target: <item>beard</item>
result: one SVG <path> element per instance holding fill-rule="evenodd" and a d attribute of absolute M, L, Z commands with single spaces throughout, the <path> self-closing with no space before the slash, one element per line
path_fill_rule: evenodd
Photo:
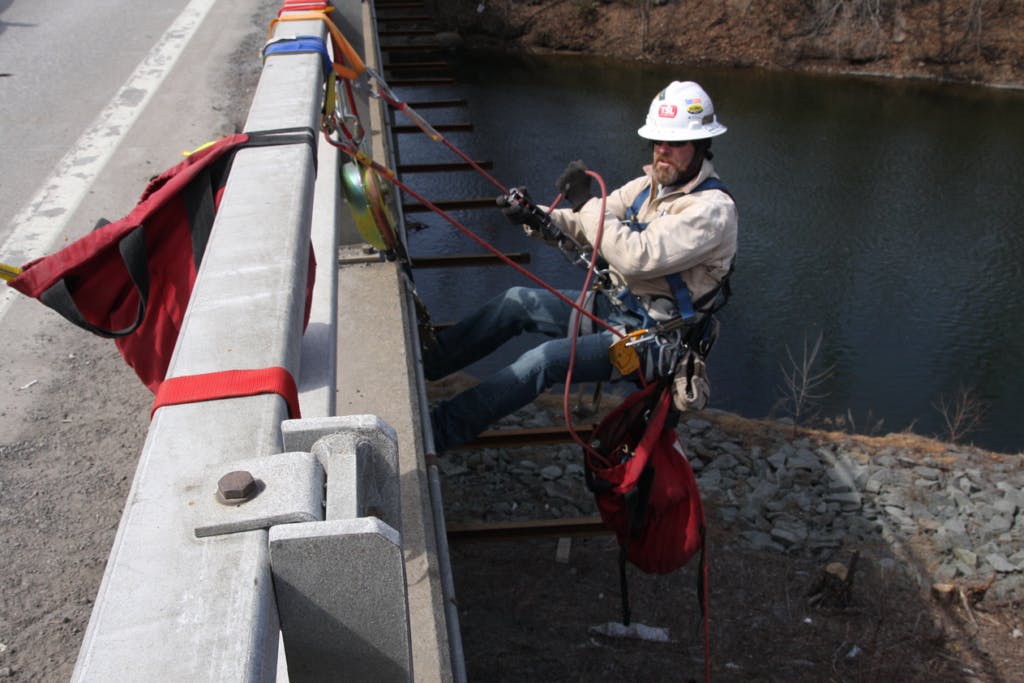
<path fill-rule="evenodd" d="M 682 178 L 682 170 L 675 166 L 665 160 L 656 159 L 653 166 L 653 176 L 660 186 L 665 187 L 677 184 Z M 666 165 L 662 166 L 657 162 L 666 161 Z"/>

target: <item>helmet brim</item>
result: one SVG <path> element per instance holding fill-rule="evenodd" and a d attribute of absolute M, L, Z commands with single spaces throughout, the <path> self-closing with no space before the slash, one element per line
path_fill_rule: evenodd
<path fill-rule="evenodd" d="M 712 123 L 704 125 L 698 128 L 677 128 L 662 127 L 645 124 L 636 133 L 641 137 L 649 140 L 666 141 L 690 141 L 710 138 L 722 135 L 727 131 L 727 127 L 714 120 Z"/>

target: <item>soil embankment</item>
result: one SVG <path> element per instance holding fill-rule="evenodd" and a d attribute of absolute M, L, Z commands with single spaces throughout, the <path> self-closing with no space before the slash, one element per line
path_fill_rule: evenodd
<path fill-rule="evenodd" d="M 863 0 L 834 0 L 830 2 L 729 0 L 717 3 L 653 0 L 634 3 L 594 0 L 539 0 L 467 3 L 438 1 L 438 11 L 443 20 L 473 47 L 538 52 L 572 52 L 620 59 L 665 63 L 681 63 L 914 78 L 1019 88 L 1024 85 L 1024 5 L 1016 2 L 978 2 L 974 0 L 941 0 L 870 2 Z"/>

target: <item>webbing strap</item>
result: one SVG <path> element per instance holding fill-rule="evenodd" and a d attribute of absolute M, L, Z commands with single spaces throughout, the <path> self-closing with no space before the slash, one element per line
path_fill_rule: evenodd
<path fill-rule="evenodd" d="M 355 79 L 366 70 L 365 65 L 351 44 L 347 41 L 338 28 L 327 15 L 329 7 L 322 10 L 299 12 L 290 12 L 271 21 L 270 28 L 270 34 L 272 38 L 275 25 L 280 22 L 291 21 L 323 21 L 331 37 L 334 54 L 333 69 L 338 76 L 347 79 Z M 347 61 L 348 66 L 341 62 L 342 58 Z"/>
<path fill-rule="evenodd" d="M 266 368 L 245 370 L 229 370 L 168 378 L 161 383 L 157 391 L 151 411 L 151 419 L 156 410 L 164 406 L 273 393 L 280 395 L 287 402 L 289 418 L 296 419 L 301 418 L 296 381 L 288 370 L 278 365 Z"/>
<path fill-rule="evenodd" d="M 284 0 L 282 7 L 278 12 L 278 17 L 287 12 L 303 11 L 312 10 L 329 11 L 333 9 L 326 1 L 292 0 Z"/>
<path fill-rule="evenodd" d="M 326 41 L 318 36 L 306 35 L 299 35 L 292 37 L 271 39 L 263 48 L 264 62 L 268 56 L 279 54 L 292 54 L 315 53 L 322 54 L 325 77 L 332 72 L 333 62 L 326 46 Z"/>

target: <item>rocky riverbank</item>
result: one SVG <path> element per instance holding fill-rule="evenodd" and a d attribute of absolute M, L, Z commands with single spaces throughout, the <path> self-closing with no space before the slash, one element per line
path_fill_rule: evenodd
<path fill-rule="evenodd" d="M 813 430 L 710 410 L 680 423 L 678 431 L 697 476 L 708 517 L 714 679 L 719 680 L 810 682 L 837 680 L 996 682 L 1024 679 L 1024 472 L 1019 455 L 1003 455 L 904 433 L 877 437 Z M 527 680 L 697 679 L 703 659 L 696 596 L 696 562 L 668 576 L 630 575 L 630 593 L 637 622 L 670 629 L 672 645 L 630 644 L 587 635 L 589 626 L 618 617 L 617 548 L 609 536 L 568 544 L 551 540 L 455 543 L 451 551 L 470 679 Z M 494 522 L 576 518 L 598 514 L 585 483 L 580 449 L 565 445 L 451 451 L 438 459 L 448 528 Z M 502 421 L 498 428 L 544 427 L 561 424 L 560 396 L 547 396 Z M 845 578 L 848 590 L 838 602 L 824 588 L 827 576 Z M 577 425 L 595 424 L 599 415 L 574 418 Z M 453 390 L 448 386 L 431 390 L 435 397 Z M 605 412 L 618 401 L 608 395 Z"/>
<path fill-rule="evenodd" d="M 778 422 L 741 419 L 726 413 L 711 411 L 680 423 L 679 432 L 714 524 L 737 533 L 734 541 L 761 552 L 826 558 L 863 547 L 887 547 L 887 556 L 875 558 L 886 566 L 904 566 L 922 586 L 953 582 L 979 585 L 994 577 L 988 593 L 995 599 L 1024 599 L 1024 468 L 1019 455 L 1003 455 L 908 434 L 873 437 L 800 429 Z M 580 448 L 570 444 L 530 449 L 492 449 L 452 452 L 440 460 L 446 486 L 444 496 L 451 520 L 502 520 L 595 515 L 591 497 L 585 486 Z M 541 401 L 506 419 L 502 426 L 512 428 L 558 425 L 561 415 Z M 493 495 L 469 495 L 471 490 Z"/>

